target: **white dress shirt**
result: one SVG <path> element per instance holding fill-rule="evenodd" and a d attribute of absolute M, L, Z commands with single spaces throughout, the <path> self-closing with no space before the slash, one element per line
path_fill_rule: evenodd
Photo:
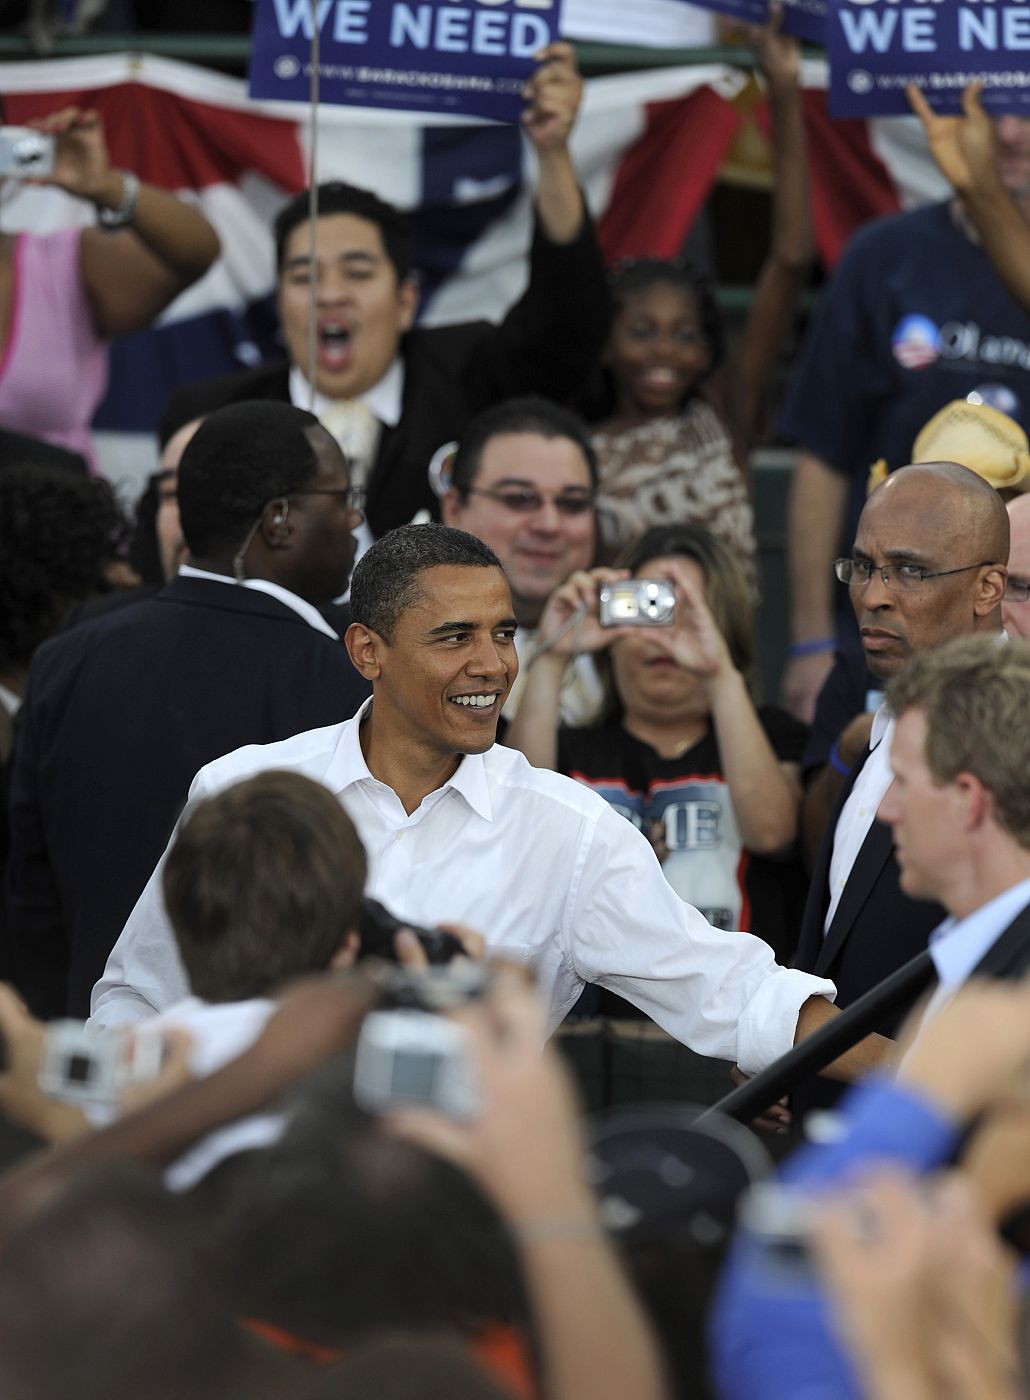
<path fill-rule="evenodd" d="M 604 690 L 592 656 L 580 652 L 569 660 L 562 679 L 559 703 L 559 724 L 573 727 L 582 727 L 596 722 L 602 710 L 604 699 Z M 519 626 L 515 636 L 515 646 L 520 665 L 520 670 L 506 698 L 503 710 L 504 718 L 509 721 L 515 718 L 529 674 L 531 661 L 536 648 L 537 630 Z"/>
<path fill-rule="evenodd" d="M 338 641 L 339 635 L 312 604 L 281 585 L 269 580 L 250 578 L 239 581 L 229 576 L 199 569 L 192 565 L 181 564 L 177 576 L 204 580 L 261 592 L 275 598 L 296 613 L 314 629 Z"/>
<path fill-rule="evenodd" d="M 858 854 L 868 835 L 877 810 L 893 779 L 889 756 L 896 722 L 885 704 L 881 704 L 874 717 L 870 737 L 870 753 L 842 809 L 836 825 L 829 874 L 830 898 L 824 923 L 824 934 L 829 928 Z"/>
<path fill-rule="evenodd" d="M 1001 935 L 1030 902 L 1030 878 L 1011 887 L 962 919 L 948 918 L 930 935 L 929 947 L 938 977 L 938 984 L 927 1006 L 921 1024 L 925 1023 L 948 1003 Z"/>
<path fill-rule="evenodd" d="M 377 452 L 381 426 L 396 427 L 402 415 L 405 369 L 403 360 L 397 355 L 386 373 L 372 388 L 352 402 L 368 410 L 368 427 L 357 420 L 348 425 L 347 415 L 340 415 L 341 401 L 331 399 L 310 385 L 306 377 L 298 367 L 291 366 L 288 383 L 291 403 L 313 413 L 336 439 L 348 460 L 352 485 L 365 487 Z M 353 532 L 357 544 L 355 564 L 371 545 L 374 540 L 366 518 Z"/>
<path fill-rule="evenodd" d="M 835 996 L 833 983 L 776 965 L 769 946 L 749 934 L 720 932 L 673 892 L 648 841 L 596 794 L 568 778 L 531 767 L 521 754 L 500 746 L 463 758 L 452 778 L 408 816 L 394 791 L 370 775 L 359 743 L 359 726 L 369 701 L 352 720 L 269 745 L 245 747 L 204 767 L 191 785 L 190 803 L 267 768 L 295 770 L 320 781 L 335 794 L 356 825 L 369 857 L 367 892 L 402 918 L 424 925 L 460 920 L 484 931 L 490 951 L 531 965 L 549 1009 L 548 1031 L 555 1029 L 589 981 L 622 993 L 680 1040 L 704 1055 L 735 1061 L 752 1074 L 792 1047 L 799 1008 L 811 995 Z M 93 1020 L 106 1025 L 138 1021 L 189 995 L 162 898 L 162 859 L 129 918 L 92 996 Z"/>

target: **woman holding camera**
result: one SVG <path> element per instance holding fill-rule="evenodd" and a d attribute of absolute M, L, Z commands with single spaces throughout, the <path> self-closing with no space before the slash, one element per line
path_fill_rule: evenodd
<path fill-rule="evenodd" d="M 46 237 L 31 233 L 0 236 L 0 425 L 92 457 L 89 424 L 108 383 L 105 339 L 145 329 L 176 296 L 205 273 L 219 254 L 219 240 L 213 228 L 197 208 L 110 165 L 100 114 L 68 107 L 33 125 L 55 141 L 51 172 L 30 182 L 52 185 L 96 206 L 98 225 L 63 229 Z"/>
<path fill-rule="evenodd" d="M 652 528 L 624 558 L 625 568 L 576 573 L 551 596 L 543 613 L 521 705 L 505 739 L 536 765 L 562 772 L 593 788 L 650 837 L 671 885 L 718 927 L 758 933 L 783 957 L 792 952 L 804 881 L 794 857 L 801 797 L 797 768 L 806 737 L 805 727 L 778 708 L 755 705 L 751 693 L 756 658 L 752 607 L 745 573 L 726 545 L 700 526 L 686 525 Z M 677 602 L 673 624 L 601 626 L 598 611 L 598 584 L 630 578 L 670 581 Z M 559 727 L 558 705 L 562 673 L 571 655 L 593 652 L 604 677 L 607 703 L 598 726 L 578 729 Z"/>

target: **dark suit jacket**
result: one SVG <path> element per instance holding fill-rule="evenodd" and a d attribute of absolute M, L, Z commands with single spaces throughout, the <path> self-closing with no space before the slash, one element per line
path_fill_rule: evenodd
<path fill-rule="evenodd" d="M 437 448 L 459 438 L 469 421 L 484 408 L 511 396 L 537 392 L 557 401 L 567 401 L 590 374 L 603 348 L 609 321 L 609 296 L 604 266 L 589 219 L 578 238 L 568 246 L 553 244 L 538 229 L 532 245 L 530 287 L 499 325 L 482 322 L 412 330 L 401 343 L 405 374 L 401 421 L 395 428 L 384 428 L 368 483 L 367 518 L 375 537 L 409 521 L 422 508 L 439 517 L 438 502 L 428 483 L 427 468 Z M 181 388 L 170 397 L 159 429 L 163 441 L 181 425 L 227 404 L 250 399 L 289 400 L 288 365 L 284 362 Z"/>
<path fill-rule="evenodd" d="M 179 578 L 154 597 L 58 635 L 35 655 L 18 727 L 11 783 L 11 833 L 5 949 L 18 986 L 36 1014 L 86 1016 L 93 982 L 163 851 L 198 768 L 244 744 L 271 742 L 351 717 L 369 690 L 352 667 L 343 645 L 316 631 L 286 605 L 263 593 L 205 580 Z"/>
<path fill-rule="evenodd" d="M 835 981 L 838 1006 L 846 1007 L 927 947 L 930 932 L 948 915 L 939 904 L 910 898 L 900 889 L 900 875 L 890 828 L 875 819 L 856 859 L 829 929 L 823 937 L 823 927 L 830 900 L 829 872 L 837 821 L 864 762 L 856 766 L 842 792 L 832 821 L 828 825 L 814 868 L 794 966 Z M 793 1098 L 795 1114 L 833 1105 L 844 1088 L 824 1079 L 813 1079 L 796 1089 Z M 882 1034 L 892 1036 L 896 1029 L 896 1017 L 875 1028 Z"/>

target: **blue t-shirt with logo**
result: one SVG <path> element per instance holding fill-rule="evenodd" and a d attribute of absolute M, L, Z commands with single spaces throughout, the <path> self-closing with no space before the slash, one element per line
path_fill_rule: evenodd
<path fill-rule="evenodd" d="M 854 480 L 852 528 L 861 509 L 869 466 L 883 456 L 892 470 L 907 463 L 920 428 L 947 402 L 976 395 L 1030 429 L 1030 316 L 1009 296 L 982 248 L 957 225 L 950 204 L 938 204 L 868 224 L 852 238 L 823 300 L 804 347 L 801 364 L 790 384 L 780 422 L 780 432 Z"/>

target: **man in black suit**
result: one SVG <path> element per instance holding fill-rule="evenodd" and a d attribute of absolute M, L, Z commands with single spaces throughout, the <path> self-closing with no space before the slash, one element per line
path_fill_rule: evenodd
<path fill-rule="evenodd" d="M 938 980 L 923 1017 L 934 1016 L 968 977 L 1024 975 L 1030 954 L 1030 736 L 1030 645 L 1019 640 L 998 648 L 982 637 L 962 639 L 915 658 L 891 685 L 888 696 L 897 720 L 890 754 L 894 780 L 880 807 L 880 817 L 891 827 L 900 868 L 902 890 L 912 898 L 938 901 L 950 916 L 931 933 L 930 948 Z"/>
<path fill-rule="evenodd" d="M 317 608 L 346 589 L 354 554 L 353 530 L 361 521 L 360 501 L 339 446 L 312 415 L 286 404 L 246 403 L 223 408 L 206 419 L 184 453 L 179 470 L 178 500 L 190 557 L 175 579 L 153 598 L 65 632 L 47 643 L 34 657 L 18 729 L 12 779 L 6 951 L 17 985 L 36 1014 L 87 1016 L 92 985 L 171 833 L 197 767 L 244 744 L 266 743 L 351 717 L 368 692 L 335 631 Z"/>
<path fill-rule="evenodd" d="M 1000 634 L 1000 606 L 1007 576 L 1008 520 L 999 494 L 972 471 L 951 462 L 908 466 L 890 476 L 866 501 L 851 558 L 837 561 L 837 577 L 848 584 L 869 669 L 885 682 L 913 655 L 970 633 Z M 943 916 L 940 906 L 926 897 L 914 898 L 901 889 L 891 832 L 875 816 L 892 779 L 889 757 L 894 721 L 887 705 L 874 718 L 870 746 L 849 775 L 816 860 L 794 965 L 833 980 L 838 990 L 837 1004 L 844 1008 L 926 947 L 929 934 Z M 838 1094 L 832 1083 L 812 1080 L 794 1092 L 795 1113 L 831 1104 Z M 875 1028 L 888 1036 L 896 1030 L 893 1020 Z"/>
<path fill-rule="evenodd" d="M 401 213 L 369 192 L 336 182 L 319 186 L 313 255 L 308 193 L 300 194 L 279 213 L 275 228 L 279 275 L 279 312 L 289 360 L 181 389 L 172 394 L 160 424 L 162 442 L 184 423 L 226 403 L 242 399 L 272 398 L 312 409 L 346 451 L 357 484 L 367 486 L 367 518 L 376 538 L 425 509 L 438 516 L 438 504 L 428 482 L 428 467 L 436 451 L 459 437 L 470 418 L 494 402 L 519 394 L 537 393 L 567 401 L 594 369 L 607 333 L 609 301 L 605 270 L 569 154 L 568 140 L 582 94 L 571 45 L 550 45 L 528 87 L 524 127 L 537 153 L 539 171 L 528 289 L 499 326 L 484 321 L 412 330 L 418 300 L 410 232 Z M 310 338 L 312 305 L 315 319 L 313 362 Z"/>

